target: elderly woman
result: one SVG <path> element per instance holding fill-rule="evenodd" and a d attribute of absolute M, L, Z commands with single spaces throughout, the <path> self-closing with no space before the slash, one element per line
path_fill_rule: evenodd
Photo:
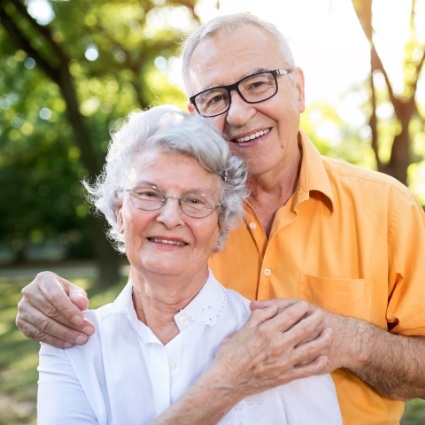
<path fill-rule="evenodd" d="M 96 310 L 86 312 L 86 317 L 96 325 L 96 333 L 86 345 L 64 350 L 42 344 L 40 352 L 38 402 L 38 425 L 98 424 L 137 425 L 160 422 L 161 414 L 183 395 L 212 362 L 222 340 L 242 327 L 250 315 L 249 301 L 220 285 L 208 269 L 208 256 L 223 247 L 227 232 L 241 219 L 246 176 L 246 170 L 240 159 L 231 156 L 226 143 L 206 120 L 183 113 L 172 107 L 164 106 L 139 113 L 133 113 L 121 129 L 113 135 L 104 171 L 93 186 L 85 185 L 97 209 L 104 214 L 110 225 L 109 235 L 118 250 L 125 253 L 131 266 L 131 279 L 115 301 Z M 329 425 L 342 423 L 332 381 L 327 375 L 299 380 L 249 397 L 241 401 L 220 420 L 221 424 L 318 424 Z"/>

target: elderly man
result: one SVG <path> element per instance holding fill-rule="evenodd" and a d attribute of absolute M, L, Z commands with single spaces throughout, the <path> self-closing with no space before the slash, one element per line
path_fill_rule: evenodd
<path fill-rule="evenodd" d="M 279 332 L 266 321 L 255 323 L 225 343 L 211 368 L 169 412 L 170 423 L 214 423 L 250 388 L 264 389 L 308 375 L 332 371 L 345 425 L 398 424 L 403 411 L 403 400 L 425 396 L 425 289 L 425 216 L 417 200 L 402 184 L 387 176 L 319 155 L 312 143 L 299 129 L 300 115 L 304 109 L 304 77 L 301 69 L 296 67 L 287 43 L 275 27 L 252 16 L 240 14 L 216 18 L 197 30 L 186 40 L 183 58 L 183 69 L 190 111 L 202 115 L 222 131 L 233 152 L 245 160 L 248 166 L 250 196 L 245 206 L 245 223 L 230 235 L 225 250 L 211 257 L 210 266 L 220 282 L 254 300 L 253 309 L 274 303 L 291 325 Z M 84 308 L 86 302 L 69 283 L 49 274 L 41 274 L 24 290 L 17 322 L 25 335 L 62 346 L 85 340 L 94 331 L 89 324 L 84 323 L 74 304 L 65 301 L 65 294 L 70 292 L 75 304 Z M 57 319 L 60 323 L 47 322 L 46 314 Z M 65 330 L 65 325 L 82 331 Z M 305 300 L 289 301 L 283 299 L 300 298 Z"/>

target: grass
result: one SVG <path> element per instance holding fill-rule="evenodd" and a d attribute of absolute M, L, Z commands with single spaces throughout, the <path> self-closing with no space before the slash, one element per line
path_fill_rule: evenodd
<path fill-rule="evenodd" d="M 39 344 L 35 341 L 26 339 L 15 326 L 15 319 L 17 310 L 16 306 L 21 297 L 20 290 L 34 278 L 37 272 L 44 268 L 33 267 L 31 268 L 22 268 L 18 270 L 0 269 L 0 312 L 0 425 L 36 425 L 36 410 L 37 372 Z M 125 281 L 105 291 L 94 287 L 95 275 L 93 267 L 89 264 L 70 265 L 46 268 L 57 272 L 62 276 L 85 288 L 89 294 L 90 300 L 90 306 L 94 308 L 113 300 L 123 286 Z"/>
<path fill-rule="evenodd" d="M 21 296 L 19 291 L 33 279 L 37 272 L 43 268 L 24 268 L 13 270 L 0 269 L 0 312 L 0 425 L 36 425 L 36 403 L 38 351 L 40 345 L 36 342 L 25 338 L 18 330 L 15 325 L 16 306 Z M 48 269 L 58 272 L 62 276 L 84 287 L 90 295 L 90 307 L 94 308 L 113 300 L 122 288 L 125 281 L 126 270 L 123 270 L 123 282 L 105 291 L 94 286 L 95 273 L 89 263 L 56 268 L 49 265 Z M 400 425 L 425 425 L 425 400 L 414 399 L 408 403 Z"/>

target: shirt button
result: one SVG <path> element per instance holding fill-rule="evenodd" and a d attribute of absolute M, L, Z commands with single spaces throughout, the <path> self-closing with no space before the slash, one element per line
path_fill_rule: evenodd
<path fill-rule="evenodd" d="M 257 226 L 258 225 L 254 222 L 250 222 L 249 225 L 249 226 L 251 229 L 255 229 Z"/>
<path fill-rule="evenodd" d="M 180 321 L 182 324 L 186 324 L 188 322 L 188 318 L 186 316 L 182 316 L 180 317 Z"/>
<path fill-rule="evenodd" d="M 174 371 L 177 367 L 176 363 L 170 362 L 169 365 L 169 370 L 173 371 L 173 369 Z"/>
<path fill-rule="evenodd" d="M 265 276 L 270 276 L 271 274 L 271 270 L 268 268 L 264 269 L 264 272 L 263 272 Z"/>

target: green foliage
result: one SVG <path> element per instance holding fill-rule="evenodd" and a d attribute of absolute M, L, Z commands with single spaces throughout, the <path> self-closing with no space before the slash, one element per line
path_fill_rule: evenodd
<path fill-rule="evenodd" d="M 419 425 L 425 423 L 425 401 L 420 399 L 414 399 L 408 403 L 400 425 Z"/>
<path fill-rule="evenodd" d="M 143 109 L 157 103 L 175 103 L 185 107 L 185 95 L 167 76 L 170 69 L 174 69 L 180 40 L 194 22 L 193 3 L 169 2 L 164 6 L 155 1 L 107 1 L 101 0 L 45 1 L 51 12 L 33 19 L 26 12 L 34 13 L 31 0 L 24 4 L 21 0 L 3 1 L 0 10 L 0 67 L 2 74 L 0 81 L 0 196 L 5 202 L 0 203 L 0 244 L 12 247 L 17 255 L 25 253 L 25 245 L 50 241 L 67 246 L 79 255 L 93 254 L 90 242 L 92 218 L 85 202 L 80 181 L 85 178 L 93 178 L 93 171 L 98 172 L 105 156 L 111 130 L 117 122 L 134 109 Z M 12 22 L 20 36 L 14 36 L 7 22 Z M 177 13 L 180 17 L 179 24 L 171 18 Z M 69 72 L 70 81 L 65 78 Z"/>
<path fill-rule="evenodd" d="M 21 267 L 15 270 L 0 269 L 0 291 L 2 295 L 0 303 L 1 316 L 0 321 L 0 372 L 0 425 L 36 425 L 36 405 L 38 350 L 40 345 L 35 341 L 26 339 L 15 326 L 16 306 L 20 298 L 20 291 L 39 270 L 35 269 L 25 269 Z M 77 265 L 73 264 L 68 267 L 55 269 L 65 277 L 71 279 L 86 289 L 90 296 L 91 306 L 95 308 L 113 300 L 124 285 L 124 280 L 107 291 L 100 289 L 95 290 L 95 275 L 93 265 L 81 264 Z M 128 272 L 124 268 L 123 275 Z"/>
<path fill-rule="evenodd" d="M 163 103 L 175 103 L 185 108 L 185 96 L 170 75 L 180 76 L 180 69 L 176 66 L 180 40 L 196 23 L 194 8 L 196 1 L 118 0 L 82 0 L 64 1 L 44 0 L 52 12 L 31 20 L 26 11 L 34 13 L 33 0 L 2 0 L 0 10 L 0 159 L 0 246 L 0 262 L 2 249 L 13 250 L 17 259 L 25 256 L 28 247 L 49 242 L 66 248 L 71 255 L 81 257 L 93 255 L 93 239 L 99 240 L 101 235 L 93 236 L 93 221 L 80 182 L 84 178 L 91 179 L 100 170 L 108 144 L 110 132 L 129 111 Z M 311 105 L 302 118 L 302 127 L 324 154 L 341 158 L 365 167 L 377 168 L 376 159 L 370 144 L 370 127 L 367 121 L 371 111 L 366 80 L 343 96 L 339 105 Z M 408 169 L 408 182 L 425 205 L 424 169 L 425 153 L 423 122 L 416 116 L 410 123 L 412 162 Z M 390 156 L 393 140 L 399 129 L 385 85 L 378 83 L 376 96 L 379 102 L 379 156 L 386 162 Z M 421 55 L 414 43 L 405 50 L 409 57 Z M 5 18 L 11 21 L 22 38 L 12 35 Z M 348 104 L 356 105 L 357 110 L 347 108 Z M 422 116 L 422 105 L 418 104 Z"/>
<path fill-rule="evenodd" d="M 339 158 L 360 166 L 374 170 L 378 169 L 375 153 L 371 145 L 371 130 L 367 121 L 371 111 L 365 83 L 361 82 L 342 95 L 336 105 L 317 103 L 309 105 L 301 118 L 301 127 L 316 145 L 320 152 L 326 156 Z M 409 124 L 409 129 L 411 149 L 411 161 L 407 170 L 407 184 L 425 208 L 425 130 L 422 120 L 418 117 L 413 117 Z M 389 161 L 395 136 L 400 132 L 400 124 L 393 116 L 393 108 L 387 98 L 387 94 L 385 90 L 376 92 L 380 104 L 378 129 L 379 133 L 379 156 L 381 160 Z"/>
<path fill-rule="evenodd" d="M 355 121 L 351 115 L 348 119 L 343 112 L 343 108 L 334 107 L 333 105 L 321 104 L 311 104 L 306 110 L 302 117 L 301 126 L 303 130 L 315 144 L 321 153 L 324 155 L 345 160 L 353 164 L 372 169 L 376 168 L 372 150 L 369 141 L 369 133 L 367 125 L 361 120 L 365 118 L 359 113 Z"/>

